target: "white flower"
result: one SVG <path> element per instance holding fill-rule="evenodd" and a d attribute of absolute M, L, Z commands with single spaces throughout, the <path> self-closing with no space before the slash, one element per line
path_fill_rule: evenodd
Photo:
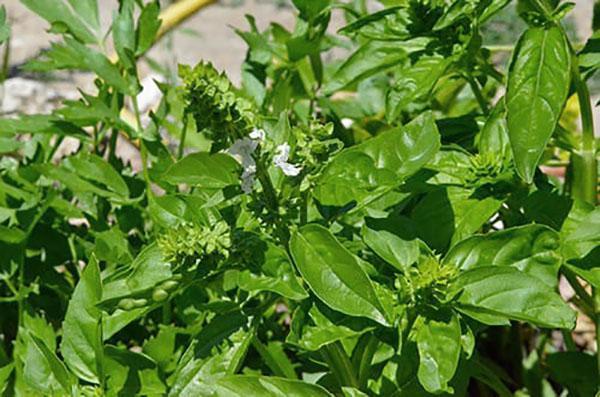
<path fill-rule="evenodd" d="M 254 129 L 247 138 L 237 139 L 230 148 L 225 151 L 243 166 L 243 172 L 241 176 L 242 182 L 242 190 L 247 194 L 252 192 L 256 174 L 256 163 L 253 157 L 253 154 L 257 149 L 260 142 L 264 141 L 265 137 L 265 132 L 261 129 Z"/>
<path fill-rule="evenodd" d="M 354 120 L 353 120 L 349 118 L 342 118 L 340 121 L 344 128 L 348 129 L 354 124 Z"/>
<path fill-rule="evenodd" d="M 277 153 L 273 159 L 274 165 L 282 170 L 283 173 L 288 176 L 297 176 L 301 172 L 302 168 L 294 165 L 288 162 L 290 151 L 290 146 L 286 143 L 280 145 L 276 147 Z"/>
<path fill-rule="evenodd" d="M 248 194 L 252 192 L 255 180 L 256 170 L 256 165 L 251 165 L 244 168 L 243 172 L 241 176 L 242 182 L 241 188 L 244 193 Z"/>
<path fill-rule="evenodd" d="M 229 149 L 227 149 L 227 153 L 233 157 L 245 168 L 250 165 L 255 165 L 255 162 L 252 156 L 253 152 L 258 148 L 258 142 L 249 138 L 243 138 L 241 139 L 237 139 Z"/>
<path fill-rule="evenodd" d="M 266 135 L 264 130 L 255 128 L 252 131 L 249 135 L 250 138 L 254 140 L 256 140 L 260 142 L 264 141 Z"/>

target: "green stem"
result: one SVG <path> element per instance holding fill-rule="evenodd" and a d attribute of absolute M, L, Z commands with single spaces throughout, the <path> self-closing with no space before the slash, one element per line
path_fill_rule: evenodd
<path fill-rule="evenodd" d="M 597 183 L 598 179 L 597 170 L 597 164 L 592 110 L 589 92 L 586 82 L 581 79 L 577 59 L 574 55 L 573 64 L 572 75 L 579 101 L 582 125 L 582 130 L 581 145 L 578 152 L 573 153 L 573 192 L 575 196 L 593 205 L 597 205 Z M 597 359 L 597 371 L 600 376 L 600 290 L 593 288 L 592 295 L 596 336 L 597 351 L 596 355 Z M 600 382 L 597 390 L 600 394 Z"/>
<path fill-rule="evenodd" d="M 266 167 L 263 163 L 260 155 L 256 155 L 256 160 L 257 172 L 256 174 L 258 179 L 262 186 L 266 201 L 271 210 L 278 212 L 279 208 L 278 200 L 277 195 L 269 175 Z"/>
<path fill-rule="evenodd" d="M 298 379 L 297 375 L 294 371 L 290 370 L 287 371 L 279 365 L 277 358 L 273 356 L 267 347 L 262 343 L 260 341 L 256 335 L 252 339 L 252 345 L 262 358 L 266 364 L 271 370 L 275 376 L 291 379 Z"/>
<path fill-rule="evenodd" d="M 10 53 L 11 43 L 11 39 L 10 37 L 6 40 L 5 45 L 5 50 L 3 55 L 2 66 L 0 77 L 0 83 L 3 83 L 8 77 L 9 71 Z"/>
<path fill-rule="evenodd" d="M 341 387 L 348 386 L 359 389 L 360 387 L 357 377 L 353 370 L 352 365 L 343 347 L 339 341 L 323 346 L 322 352 L 321 351 L 325 360 L 329 365 L 332 372 L 337 379 Z"/>
<path fill-rule="evenodd" d="M 560 270 L 578 296 L 589 308 L 593 308 L 594 306 L 593 300 L 589 293 L 583 288 L 577 279 L 576 275 L 572 271 L 564 267 Z"/>
<path fill-rule="evenodd" d="M 479 85 L 475 79 L 470 76 L 467 76 L 466 78 L 472 91 L 475 96 L 478 103 L 483 113 L 486 115 L 489 113 L 489 108 L 486 100 L 484 97 Z"/>
<path fill-rule="evenodd" d="M 146 195 L 149 202 L 151 198 L 151 183 L 148 171 L 148 165 L 147 167 L 148 158 L 148 154 L 146 146 L 143 139 L 143 129 L 141 121 L 141 114 L 139 108 L 137 97 L 135 95 L 131 97 L 134 110 L 137 127 L 137 134 L 139 138 L 140 142 L 140 152 L 142 165 L 143 175 L 146 185 Z"/>
<path fill-rule="evenodd" d="M 170 301 L 168 301 L 163 304 L 162 309 L 162 322 L 167 325 L 171 324 L 172 320 L 172 310 Z"/>
<path fill-rule="evenodd" d="M 371 376 L 371 365 L 373 357 L 377 350 L 379 344 L 377 339 L 374 335 L 369 335 L 369 340 L 361 358 L 362 358 L 359 364 L 358 375 L 360 388 L 363 389 L 367 387 L 369 377 Z"/>
<path fill-rule="evenodd" d="M 48 154 L 46 161 L 49 162 L 51 162 L 56 152 L 62 143 L 65 137 L 64 135 L 59 135 L 61 136 L 58 136 L 56 141 L 53 145 L 49 153 Z"/>
<path fill-rule="evenodd" d="M 18 320 L 17 329 L 23 325 L 23 321 L 24 305 L 23 298 L 22 294 L 24 286 L 25 270 L 25 253 L 26 243 L 23 243 L 19 248 L 20 250 L 18 267 L 17 285 L 18 297 L 17 301 L 18 309 Z"/>
<path fill-rule="evenodd" d="M 183 129 L 178 148 L 177 157 L 178 160 L 182 158 L 183 156 L 185 144 L 187 133 L 189 118 L 186 114 L 185 119 L 185 120 L 183 124 Z"/>
<path fill-rule="evenodd" d="M 511 52 L 513 51 L 515 46 L 513 45 L 507 44 L 505 45 L 488 45 L 484 47 L 486 49 L 492 52 Z"/>
<path fill-rule="evenodd" d="M 563 336 L 563 338 L 567 351 L 577 351 L 578 349 L 576 344 L 574 341 L 570 331 L 568 330 L 564 330 L 564 328 L 561 332 Z"/>
<path fill-rule="evenodd" d="M 595 311 L 596 314 L 595 319 L 596 343 L 597 371 L 600 376 L 600 291 L 594 287 L 593 291 Z M 598 382 L 597 388 L 597 392 L 600 393 L 600 382 Z"/>
<path fill-rule="evenodd" d="M 308 191 L 303 192 L 301 196 L 300 220 L 300 225 L 303 225 L 307 223 L 308 219 L 308 202 L 310 198 Z"/>
<path fill-rule="evenodd" d="M 597 164 L 594 133 L 593 116 L 589 92 L 587 85 L 581 78 L 577 61 L 574 56 L 574 62 L 572 75 L 578 98 L 580 107 L 582 130 L 581 144 L 578 150 L 573 153 L 573 192 L 574 196 L 591 204 L 595 205 L 597 202 Z"/>
<path fill-rule="evenodd" d="M 119 133 L 117 129 L 113 129 L 110 136 L 109 143 L 107 148 L 108 152 L 108 157 L 109 161 L 113 161 L 116 157 L 116 149 L 117 141 Z"/>

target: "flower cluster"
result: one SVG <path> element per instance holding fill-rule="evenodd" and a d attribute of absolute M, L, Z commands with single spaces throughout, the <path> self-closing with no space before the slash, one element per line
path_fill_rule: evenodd
<path fill-rule="evenodd" d="M 469 171 L 466 177 L 466 185 L 475 188 L 490 184 L 494 184 L 500 182 L 502 179 L 511 178 L 513 174 L 507 165 L 507 162 L 502 159 L 497 157 L 494 153 L 480 153 L 470 157 Z"/>
<path fill-rule="evenodd" d="M 230 232 L 229 227 L 226 222 L 221 221 L 211 226 L 201 226 L 191 223 L 185 223 L 168 230 L 158 238 L 158 244 L 163 254 L 165 260 L 174 264 L 178 264 L 191 257 L 200 258 L 215 254 L 227 257 L 231 246 Z"/>
<path fill-rule="evenodd" d="M 213 140 L 218 148 L 226 147 L 227 143 L 244 136 L 254 129 L 257 123 L 257 118 L 253 104 L 239 94 L 226 75 L 217 71 L 210 62 L 200 62 L 196 67 L 180 66 L 179 72 L 184 84 L 184 94 L 187 110 L 195 119 L 198 131 L 204 131 L 209 138 Z"/>
<path fill-rule="evenodd" d="M 414 304 L 429 304 L 443 301 L 446 296 L 446 292 L 449 285 L 452 280 L 457 274 L 458 270 L 455 266 L 448 264 L 442 264 L 437 257 L 430 257 L 418 263 L 418 266 L 409 268 L 399 280 L 399 290 L 406 292 L 406 297 L 408 301 Z"/>

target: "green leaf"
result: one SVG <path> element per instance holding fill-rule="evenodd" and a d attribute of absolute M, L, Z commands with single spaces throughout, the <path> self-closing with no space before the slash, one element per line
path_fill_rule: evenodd
<path fill-rule="evenodd" d="M 87 44 L 99 43 L 100 41 L 98 30 L 99 26 L 98 12 L 96 0 L 69 0 L 69 5 L 62 0 L 22 0 L 23 4 L 46 20 L 53 26 L 54 30 L 63 31 L 67 31 L 80 41 Z"/>
<path fill-rule="evenodd" d="M 64 44 L 60 44 L 54 43 L 49 51 L 44 53 L 44 58 L 34 60 L 26 65 L 26 70 L 39 71 L 49 71 L 55 69 L 77 69 L 94 72 L 97 76 L 122 93 L 128 95 L 136 95 L 139 91 L 139 85 L 134 77 L 127 75 L 123 75 L 117 66 L 111 63 L 109 59 L 102 53 L 83 44 L 71 38 L 67 37 Z"/>
<path fill-rule="evenodd" d="M 583 257 L 589 253 L 600 245 L 600 207 L 595 207 L 586 203 L 576 200 L 572 206 L 568 216 L 563 225 L 561 231 L 561 235 L 563 239 L 563 254 L 568 259 Z"/>
<path fill-rule="evenodd" d="M 240 313 L 235 312 L 229 314 L 218 316 L 202 329 L 182 356 L 172 377 L 172 382 L 169 397 L 180 396 L 212 395 L 215 391 L 218 380 L 228 375 L 234 374 L 240 366 L 250 345 L 253 334 L 246 330 L 249 319 Z"/>
<path fill-rule="evenodd" d="M 58 166 L 47 163 L 44 164 L 36 165 L 33 167 L 41 174 L 54 181 L 59 182 L 67 189 L 71 191 L 76 195 L 82 197 L 92 194 L 101 197 L 111 199 L 117 202 L 122 202 L 125 198 L 117 194 L 102 188 L 93 183 L 86 180 L 78 176 L 74 171 L 70 171 L 66 166 Z"/>
<path fill-rule="evenodd" d="M 116 10 L 113 18 L 112 31 L 114 47 L 121 61 L 125 65 L 129 68 L 133 66 L 134 59 L 132 55 L 136 49 L 136 44 L 135 29 L 133 17 L 134 7 L 135 4 L 133 0 L 122 0 L 120 3 L 120 8 L 117 12 Z"/>
<path fill-rule="evenodd" d="M 571 270 L 595 287 L 600 289 L 600 267 L 598 267 L 598 260 L 600 260 L 600 224 L 600 207 L 595 207 L 579 200 L 575 200 L 567 218 L 564 223 L 561 230 L 562 244 L 562 253 L 567 263 L 565 265 Z"/>
<path fill-rule="evenodd" d="M 387 322 L 384 312 L 369 278 L 362 268 L 357 258 L 343 246 L 338 241 L 326 228 L 315 224 L 311 224 L 303 227 L 293 234 L 290 243 L 290 250 L 295 263 L 302 276 L 314 293 L 325 303 L 333 309 L 352 316 L 367 317 L 387 326 Z"/>
<path fill-rule="evenodd" d="M 87 23 L 95 32 L 99 32 L 101 27 L 100 20 L 99 11 L 98 7 L 97 0 L 67 0 L 75 12 L 83 22 Z"/>
<path fill-rule="evenodd" d="M 173 361 L 177 359 L 177 355 L 175 351 L 176 347 L 175 341 L 176 343 L 177 329 L 173 326 L 160 326 L 158 333 L 153 337 L 147 340 L 146 341 L 143 346 L 143 352 L 150 357 L 163 369 L 164 369 Z"/>
<path fill-rule="evenodd" d="M 57 134 L 61 136 L 72 136 L 85 141 L 90 138 L 85 131 L 72 123 L 51 115 L 23 115 L 18 118 L 10 119 L 0 119 L 0 129 L 3 133 L 20 134 Z"/>
<path fill-rule="evenodd" d="M 23 242 L 27 237 L 26 232 L 18 228 L 14 227 L 8 227 L 0 224 L 0 241 L 11 244 L 19 244 Z"/>
<path fill-rule="evenodd" d="M 582 352 L 572 351 L 566 352 L 558 352 L 547 355 L 545 362 L 549 369 L 551 378 L 555 381 L 564 386 L 569 390 L 569 396 L 578 397 L 592 396 L 596 393 L 599 377 L 596 369 L 596 360 L 593 355 Z"/>
<path fill-rule="evenodd" d="M 138 255 L 125 272 L 119 271 L 118 276 L 105 281 L 102 291 L 102 302 L 113 301 L 149 290 L 153 288 L 157 285 L 172 278 L 171 265 L 163 259 L 163 255 L 160 249 L 155 242 L 146 246 Z"/>
<path fill-rule="evenodd" d="M 138 23 L 136 34 L 137 34 L 137 44 L 136 55 L 141 55 L 148 51 L 151 48 L 155 41 L 156 36 L 161 25 L 161 20 L 159 19 L 160 9 L 160 5 L 158 1 L 151 1 L 142 10 Z"/>
<path fill-rule="evenodd" d="M 488 6 L 484 10 L 479 19 L 479 23 L 482 24 L 489 19 L 495 15 L 507 6 L 510 2 L 510 0 L 492 0 Z"/>
<path fill-rule="evenodd" d="M 362 236 L 365 244 L 375 252 L 379 256 L 397 269 L 401 271 L 405 270 L 418 260 L 420 253 L 419 243 L 416 239 L 406 240 L 386 230 L 374 230 L 365 225 L 362 229 Z"/>
<path fill-rule="evenodd" d="M 483 225 L 499 210 L 502 202 L 492 197 L 477 198 L 472 189 L 465 189 L 461 187 L 449 186 L 449 187 L 435 190 L 428 192 L 412 211 L 411 217 L 416 227 L 417 235 L 431 247 L 439 252 L 445 252 L 452 244 L 465 238 L 480 230 Z"/>
<path fill-rule="evenodd" d="M 332 1 L 330 0 L 292 0 L 294 5 L 300 12 L 300 17 L 306 20 L 310 21 L 316 18 L 323 11 L 329 7 Z"/>
<path fill-rule="evenodd" d="M 489 154 L 500 155 L 501 159 L 506 159 L 510 154 L 510 146 L 506 121 L 506 111 L 505 102 L 501 99 L 491 112 L 481 130 L 479 138 L 478 147 L 480 154 Z"/>
<path fill-rule="evenodd" d="M 328 95 L 345 88 L 354 83 L 397 65 L 407 58 L 408 54 L 406 49 L 407 45 L 401 42 L 374 41 L 370 41 L 362 46 L 347 59 L 334 74 L 329 82 L 326 83 L 322 90 Z"/>
<path fill-rule="evenodd" d="M 474 1 L 464 0 L 458 0 L 450 3 L 450 5 L 444 13 L 436 22 L 432 30 L 441 30 L 451 26 L 459 22 L 464 19 L 472 19 L 475 10 L 479 3 Z"/>
<path fill-rule="evenodd" d="M 52 326 L 47 323 L 43 317 L 32 316 L 25 311 L 22 322 L 15 345 L 13 354 L 16 362 L 16 367 L 15 388 L 24 389 L 25 393 L 34 394 L 35 391 L 49 395 L 62 389 L 61 385 L 53 373 L 51 368 L 43 353 L 37 346 L 31 337 L 33 335 L 42 340 L 50 351 L 54 351 L 56 347 L 56 337 Z"/>
<path fill-rule="evenodd" d="M 81 278 L 71 297 L 63 325 L 63 336 L 61 344 L 61 351 L 67 365 L 79 378 L 89 382 L 98 384 L 102 382 L 103 378 L 102 364 L 103 358 L 102 333 L 102 311 L 95 306 L 102 299 L 102 286 L 100 276 L 100 270 L 97 262 L 93 256 L 81 274 Z"/>
<path fill-rule="evenodd" d="M 14 364 L 11 363 L 6 365 L 2 367 L 0 367 L 0 394 L 4 393 L 5 389 L 9 382 L 9 379 L 12 373 L 14 368 Z"/>
<path fill-rule="evenodd" d="M 453 57 L 427 56 L 423 56 L 413 65 L 406 68 L 397 74 L 400 75 L 392 87 L 388 92 L 386 102 L 386 117 L 388 121 L 396 120 L 406 107 L 424 98 L 428 97 L 438 81 L 446 72 L 450 65 L 453 61 Z"/>
<path fill-rule="evenodd" d="M 576 313 L 569 307 L 553 289 L 542 283 L 535 277 L 511 267 L 485 266 L 466 271 L 459 275 L 453 286 L 454 291 L 460 294 L 457 301 L 457 308 L 466 314 L 478 320 L 484 320 L 484 315 L 498 316 L 531 323 L 540 327 L 572 329 L 575 324 Z"/>
<path fill-rule="evenodd" d="M 166 388 L 158 373 L 158 369 L 156 363 L 149 357 L 142 353 L 138 353 L 121 347 L 107 345 L 104 354 L 105 359 L 104 363 L 107 377 L 106 388 L 115 395 L 132 395 L 157 396 L 166 394 Z"/>
<path fill-rule="evenodd" d="M 109 190 L 125 198 L 129 197 L 129 190 L 127 185 L 121 176 L 112 166 L 99 156 L 91 154 L 86 154 L 76 157 L 70 157 L 65 161 L 65 165 L 77 173 L 82 178 L 104 185 Z"/>
<path fill-rule="evenodd" d="M 70 392 L 73 387 L 76 383 L 75 380 L 62 361 L 60 361 L 56 354 L 47 347 L 43 340 L 30 333 L 30 337 L 45 359 L 49 368 L 54 376 L 60 384 L 65 392 Z"/>
<path fill-rule="evenodd" d="M 488 266 L 512 266 L 532 276 L 536 277 L 551 288 L 556 286 L 559 268 L 562 260 L 558 252 L 560 245 L 560 237 L 554 230 L 542 225 L 526 225 L 520 227 L 512 228 L 484 235 L 474 236 L 460 242 L 451 249 L 443 260 L 445 264 L 450 264 L 464 270 Z"/>
<path fill-rule="evenodd" d="M 216 383 L 216 396 L 223 397 L 271 396 L 302 397 L 331 397 L 332 395 L 323 388 L 317 385 L 296 380 L 274 377 L 242 375 L 235 375 L 222 378 Z"/>
<path fill-rule="evenodd" d="M 449 310 L 440 312 L 434 317 L 423 318 L 415 324 L 416 330 L 415 336 L 419 354 L 419 365 L 417 375 L 420 383 L 429 393 L 454 392 L 448 383 L 453 377 L 457 368 L 461 351 L 461 329 L 459 320 L 456 314 Z"/>
<path fill-rule="evenodd" d="M 5 6 L 1 6 L 0 9 L 0 44 L 1 44 L 7 40 L 10 36 L 11 30 L 9 25 L 7 21 L 6 9 Z"/>
<path fill-rule="evenodd" d="M 240 167 L 234 158 L 226 154 L 219 153 L 211 154 L 202 152 L 189 155 L 171 166 L 163 175 L 163 179 L 167 182 L 173 184 L 178 184 L 183 183 L 203 188 L 214 189 L 221 189 L 228 186 L 239 184 Z"/>
<path fill-rule="evenodd" d="M 350 317 L 334 311 L 323 305 L 315 304 L 311 306 L 303 305 L 297 308 L 293 314 L 291 328 L 289 333 L 286 339 L 286 343 L 292 344 L 309 351 L 316 351 L 329 344 L 339 341 L 345 341 L 355 339 L 361 335 L 372 331 L 375 327 L 373 323 L 367 323 L 368 320 L 355 317 Z"/>
<path fill-rule="evenodd" d="M 367 199 L 372 200 L 398 186 L 408 177 L 413 174 L 431 160 L 440 147 L 440 139 L 438 131 L 431 113 L 425 113 L 405 126 L 388 130 L 365 142 L 344 150 L 335 156 L 325 168 L 317 181 L 313 194 L 323 205 L 343 206 L 355 200 L 360 204 Z"/>
<path fill-rule="evenodd" d="M 555 26 L 545 28 L 537 27 L 528 29 L 520 38 L 514 53 L 509 72 L 506 100 L 508 131 L 516 168 L 518 173 L 526 182 L 531 183 L 538 163 L 547 144 L 557 124 L 569 91 L 571 62 L 569 45 L 560 28 Z"/>
<path fill-rule="evenodd" d="M 243 290 L 250 292 L 267 291 L 271 291 L 293 300 L 301 300 L 306 299 L 308 295 L 298 280 L 290 260 L 285 250 L 271 243 L 267 243 L 267 247 L 264 253 L 264 260 L 260 265 L 260 273 L 255 273 L 249 270 L 244 270 L 237 274 L 237 285 Z M 261 252 L 255 252 L 254 255 L 261 255 Z"/>
<path fill-rule="evenodd" d="M 116 226 L 112 228 L 95 234 L 95 245 L 94 252 L 98 260 L 102 261 L 106 261 L 111 264 L 119 264 L 130 263 L 133 259 L 129 249 L 129 244 L 126 237 Z"/>
<path fill-rule="evenodd" d="M 487 364 L 488 363 L 477 356 L 468 361 L 468 371 L 470 376 L 489 386 L 500 397 L 513 397 L 513 394 L 507 386 L 502 381 L 499 375 L 494 370 L 495 368 Z"/>

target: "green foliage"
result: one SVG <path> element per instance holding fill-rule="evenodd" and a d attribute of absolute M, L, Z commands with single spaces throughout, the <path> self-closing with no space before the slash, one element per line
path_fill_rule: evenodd
<path fill-rule="evenodd" d="M 121 0 L 108 28 L 101 25 L 97 0 L 21 0 L 63 38 L 26 66 L 29 71 L 84 70 L 95 74 L 94 88 L 49 114 L 0 119 L 0 325 L 0 396 L 492 396 L 591 396 L 598 391 L 598 354 L 570 336 L 580 312 L 597 323 L 600 319 L 599 214 L 594 197 L 579 195 L 580 190 L 596 192 L 596 148 L 585 80 L 597 70 L 597 34 L 576 54 L 560 21 L 571 8 L 543 0 L 519 1 L 516 7 L 525 27 L 507 68 L 497 61 L 490 25 L 510 1 L 381 1 L 382 9 L 370 14 L 364 1 L 293 0 L 298 20 L 292 32 L 275 23 L 260 31 L 251 16 L 248 31 L 235 31 L 249 45 L 239 88 L 207 61 L 180 68 L 180 83 L 158 85 L 163 95 L 156 109 L 142 115 L 136 97 L 141 87 L 136 65 L 153 45 L 161 26 L 159 1 Z M 581 103 L 582 132 L 576 131 L 567 99 L 575 91 Z M 139 153 L 141 165 L 118 156 L 126 139 Z M 557 289 L 562 278 L 574 288 L 575 296 L 567 303 Z M 346 26 L 334 34 L 328 26 L 333 12 L 346 19 Z M 59 148 L 66 137 L 79 143 L 73 154 L 63 154 Z M 0 42 L 8 38 L 4 8 L 0 10 Z M 564 179 L 543 171 L 568 163 Z M 591 295 L 580 279 L 595 288 Z M 329 62 L 333 53 L 344 58 Z"/>

